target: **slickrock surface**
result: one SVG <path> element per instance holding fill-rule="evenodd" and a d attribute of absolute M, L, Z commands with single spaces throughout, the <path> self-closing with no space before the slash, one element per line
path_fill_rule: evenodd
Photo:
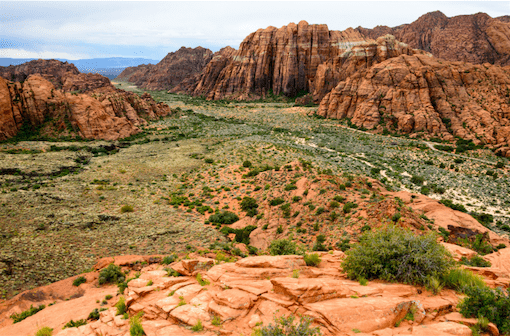
<path fill-rule="evenodd" d="M 130 67 L 125 69 L 117 78 L 135 83 L 137 86 L 152 90 L 166 90 L 171 89 L 186 79 L 200 73 L 212 58 L 213 54 L 211 50 L 202 47 L 192 48 L 182 47 L 175 52 L 170 53 L 156 65 L 141 65 L 137 67 Z"/>
<path fill-rule="evenodd" d="M 273 316 L 302 315 L 312 317 L 324 335 L 452 335 L 472 335 L 467 325 L 475 324 L 476 320 L 464 318 L 455 311 L 459 298 L 453 291 L 444 290 L 436 297 L 422 288 L 400 284 L 392 284 L 373 281 L 366 286 L 346 279 L 339 268 L 344 255 L 341 251 L 321 253 L 322 261 L 318 268 L 305 266 L 302 256 L 262 256 L 245 258 L 233 263 L 218 263 L 214 260 L 192 254 L 190 259 L 175 262 L 169 266 L 174 269 L 184 268 L 183 263 L 190 265 L 209 265 L 205 267 L 188 268 L 189 276 L 168 277 L 160 264 L 152 264 L 142 269 L 140 277 L 129 282 L 125 295 L 130 317 L 143 311 L 142 325 L 147 335 L 192 335 L 191 327 L 200 321 L 204 327 L 203 335 L 250 335 L 253 329 L 273 322 Z M 59 299 L 55 304 L 16 324 L 10 325 L 3 324 L 0 334 L 7 336 L 34 334 L 37 329 L 44 325 L 55 329 L 54 334 L 60 336 L 107 335 L 129 335 L 129 321 L 117 316 L 114 304 L 118 301 L 119 295 L 110 300 L 97 321 L 89 320 L 85 326 L 60 330 L 69 319 L 86 319 L 90 309 L 101 307 L 95 301 L 102 295 L 115 293 L 116 287 L 108 286 L 97 287 L 97 273 L 92 273 L 87 276 L 87 283 L 80 285 L 81 297 L 65 301 Z M 20 293 L 8 311 L 1 312 L 0 319 L 21 310 L 21 303 L 27 304 L 28 296 L 22 301 Z M 201 286 L 196 279 L 197 273 L 211 283 Z M 411 309 L 414 313 L 414 321 L 408 321 L 403 318 Z M 63 286 L 71 284 L 72 278 L 60 282 Z M 211 323 L 215 317 L 221 321 L 220 325 Z M 491 330 L 497 334 L 496 326 L 491 325 Z M 33 299 L 33 303 L 49 301 Z M 291 274 L 300 274 L 297 278 Z"/>
<path fill-rule="evenodd" d="M 415 133 L 420 132 L 452 141 L 456 137 L 471 140 L 476 143 L 483 142 L 497 147 L 503 155 L 510 156 L 510 122 L 508 118 L 510 110 L 510 76 L 509 69 L 487 64 L 479 65 L 457 62 L 449 62 L 425 55 L 403 55 L 386 60 L 368 69 L 359 71 L 337 85 L 321 102 L 318 114 L 328 118 L 350 118 L 353 124 L 370 129 L 384 127 L 406 133 Z"/>
<path fill-rule="evenodd" d="M 462 15 L 449 18 L 438 10 L 424 15 L 414 22 L 391 28 L 386 26 L 378 26 L 372 29 L 359 27 L 355 30 L 368 37 L 375 39 L 380 36 L 387 34 L 392 34 L 400 41 L 408 44 L 412 47 L 430 52 L 436 57 L 452 61 L 461 61 L 481 64 L 485 62 L 504 66 L 510 64 L 510 23 L 507 17 L 493 18 L 483 12 L 471 15 Z"/>
<path fill-rule="evenodd" d="M 13 82 L 0 78 L 0 140 L 5 140 L 16 135 L 20 131 L 26 131 L 44 126 L 47 133 L 55 136 L 75 134 L 90 139 L 116 140 L 139 132 L 138 126 L 147 123 L 143 116 L 150 119 L 170 114 L 170 109 L 166 104 L 156 103 L 147 93 L 139 97 L 135 94 L 115 89 L 104 76 L 89 74 L 70 74 L 62 77 L 63 91 L 37 73 L 27 77 L 23 83 Z M 87 94 L 66 91 L 73 91 L 88 92 Z"/>
<path fill-rule="evenodd" d="M 302 21 L 297 24 L 293 23 L 279 28 L 270 26 L 264 29 L 260 29 L 246 37 L 239 49 L 228 61 L 218 75 L 218 70 L 223 61 L 219 60 L 209 69 L 210 73 L 202 78 L 192 93 L 197 96 L 204 96 L 210 99 L 250 99 L 264 97 L 270 92 L 276 95 L 294 96 L 303 91 L 310 91 L 316 74 L 317 68 L 320 64 L 349 50 L 354 46 L 363 43 L 366 39 L 358 32 L 351 29 L 344 31 L 330 31 L 326 25 L 309 25 L 306 21 Z"/>

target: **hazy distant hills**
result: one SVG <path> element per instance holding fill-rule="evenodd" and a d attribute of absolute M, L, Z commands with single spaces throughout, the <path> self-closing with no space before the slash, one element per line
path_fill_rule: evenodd
<path fill-rule="evenodd" d="M 159 60 L 148 59 L 144 58 L 134 58 L 112 57 L 110 58 L 103 58 L 83 59 L 77 60 L 57 59 L 60 61 L 74 64 L 79 70 L 80 72 L 87 73 L 98 73 L 111 79 L 115 78 L 118 75 L 126 68 L 143 64 L 149 64 L 147 63 L 157 64 Z M 0 66 L 18 65 L 30 61 L 35 59 L 33 58 L 27 58 L 23 59 L 13 58 L 0 58 Z"/>

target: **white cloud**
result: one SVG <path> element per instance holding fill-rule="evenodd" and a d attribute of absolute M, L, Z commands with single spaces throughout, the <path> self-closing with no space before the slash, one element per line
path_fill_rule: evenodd
<path fill-rule="evenodd" d="M 91 58 L 87 55 L 79 54 L 72 54 L 64 52 L 40 51 L 34 52 L 36 51 L 29 51 L 22 49 L 5 48 L 7 49 L 0 49 L 0 57 L 5 58 L 39 58 L 46 59 L 55 58 L 74 60 L 80 59 Z"/>

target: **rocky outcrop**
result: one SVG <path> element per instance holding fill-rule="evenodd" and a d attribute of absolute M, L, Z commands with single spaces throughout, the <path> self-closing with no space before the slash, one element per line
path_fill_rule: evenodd
<path fill-rule="evenodd" d="M 360 70 L 340 83 L 321 101 L 318 114 L 328 118 L 349 118 L 353 124 L 369 129 L 392 129 L 405 133 L 420 132 L 452 141 L 456 137 L 489 144 L 499 149 L 503 155 L 510 155 L 510 69 L 488 64 L 479 65 L 457 62 L 449 62 L 425 55 L 401 55 L 375 65 L 368 69 Z"/>
<path fill-rule="evenodd" d="M 231 61 L 233 56 L 236 51 L 234 48 L 228 46 L 213 54 L 212 58 L 200 74 L 197 74 L 184 80 L 169 92 L 176 93 L 187 94 L 197 96 L 203 95 L 204 93 L 212 90 L 218 77 L 227 64 Z"/>
<path fill-rule="evenodd" d="M 376 64 L 396 56 L 403 55 L 426 54 L 424 51 L 410 48 L 407 44 L 397 41 L 393 35 L 385 35 L 376 39 L 376 41 L 370 41 L 354 46 L 350 50 L 319 65 L 316 72 L 316 76 L 313 85 L 313 99 L 315 103 L 320 103 L 321 99 L 328 93 L 341 81 L 345 80 L 360 70 L 365 70 Z"/>
<path fill-rule="evenodd" d="M 433 295 L 425 289 L 408 285 L 371 281 L 364 287 L 356 281 L 347 280 L 339 267 L 345 255 L 340 251 L 331 253 L 319 252 L 322 259 L 318 267 L 307 267 L 302 256 L 266 256 L 250 257 L 230 263 L 214 261 L 215 253 L 208 253 L 206 257 L 201 257 L 196 253 L 189 254 L 187 258 L 169 265 L 170 269 L 177 269 L 184 261 L 193 266 L 202 263 L 216 264 L 208 269 L 191 268 L 188 275 L 176 277 L 168 276 L 162 265 L 154 264 L 143 267 L 135 279 L 130 280 L 124 294 L 128 316 L 141 315 L 141 324 L 146 335 L 194 335 L 189 329 L 200 321 L 203 335 L 251 335 L 254 329 L 274 323 L 274 319 L 283 316 L 305 316 L 313 319 L 312 327 L 318 327 L 325 336 L 362 334 L 367 335 L 404 335 L 425 336 L 472 335 L 468 325 L 476 324 L 476 320 L 464 318 L 453 311 L 460 298 L 453 291 L 443 290 L 439 295 Z M 75 277 L 47 286 L 22 293 L 0 306 L 0 333 L 6 336 L 33 334 L 44 325 L 53 328 L 56 336 L 129 335 L 129 321 L 118 314 L 115 306 L 120 297 L 109 299 L 105 305 L 99 303 L 107 294 L 115 296 L 117 285 L 98 286 L 98 272 L 85 274 L 86 281 L 77 288 L 71 285 Z M 55 303 L 17 324 L 9 324 L 8 316 L 28 308 L 30 304 L 44 304 Z M 69 320 L 87 319 L 88 313 L 96 308 L 105 308 L 100 311 L 98 320 L 89 319 L 87 325 L 61 330 Z M 508 279 L 493 275 L 497 280 L 485 279 L 490 284 L 502 283 L 508 285 Z M 124 267 L 131 278 L 135 273 L 132 268 Z M 497 327 L 491 323 L 490 328 L 497 334 Z M 68 301 L 69 294 L 80 293 Z M 413 316 L 412 321 L 404 317 L 409 313 Z M 506 268 L 500 276 L 509 276 Z"/>
<path fill-rule="evenodd" d="M 0 76 L 9 81 L 18 82 L 22 82 L 26 80 L 29 75 L 38 74 L 52 83 L 55 87 L 59 88 L 63 85 L 64 77 L 71 75 L 79 75 L 80 73 L 74 64 L 63 62 L 56 60 L 47 60 L 40 59 L 17 65 L 13 65 L 6 67 L 0 67 Z"/>
<path fill-rule="evenodd" d="M 297 24 L 292 23 L 287 26 L 276 28 L 271 26 L 264 29 L 260 29 L 246 37 L 240 46 L 239 50 L 233 54 L 231 58 L 226 58 L 226 63 L 221 71 L 218 71 L 225 60 L 220 59 L 211 69 L 210 74 L 203 76 L 193 91 L 194 96 L 204 96 L 208 99 L 252 99 L 264 97 L 270 93 L 292 97 L 302 92 L 309 92 L 313 86 L 318 66 L 330 59 L 340 55 L 366 40 L 360 33 L 351 29 L 344 31 L 330 31 L 326 25 L 309 25 L 306 21 L 302 21 Z"/>
<path fill-rule="evenodd" d="M 141 87 L 151 90 L 165 90 L 172 89 L 184 80 L 200 73 L 211 59 L 213 54 L 211 50 L 202 47 L 192 48 L 182 47 L 175 52 L 170 53 L 156 65 L 143 65 L 133 68 L 128 68 L 121 73 L 117 78 L 131 82 Z"/>
<path fill-rule="evenodd" d="M 0 140 L 5 140 L 14 136 L 20 132 L 30 133 L 36 131 L 42 131 L 57 137 L 75 135 L 90 139 L 114 140 L 120 138 L 126 137 L 139 132 L 138 126 L 147 122 L 144 118 L 151 119 L 170 114 L 170 108 L 164 104 L 155 102 L 149 95 L 145 94 L 140 97 L 133 93 L 115 89 L 106 78 L 99 75 L 72 74 L 67 77 L 62 77 L 63 87 L 71 92 L 58 88 L 40 75 L 36 74 L 28 76 L 23 83 L 13 82 L 0 78 Z M 81 91 L 87 91 L 87 94 L 75 92 L 75 89 Z"/>
<path fill-rule="evenodd" d="M 412 23 L 391 28 L 386 26 L 378 26 L 372 29 L 359 27 L 355 29 L 363 35 L 374 39 L 385 34 L 392 34 L 400 41 L 408 44 L 413 48 L 421 49 L 431 53 L 436 57 L 452 61 L 461 61 L 480 64 L 487 63 L 502 65 L 510 65 L 510 23 L 507 16 L 492 18 L 483 12 L 472 15 L 462 15 L 449 18 L 440 11 L 435 11 L 424 15 Z"/>

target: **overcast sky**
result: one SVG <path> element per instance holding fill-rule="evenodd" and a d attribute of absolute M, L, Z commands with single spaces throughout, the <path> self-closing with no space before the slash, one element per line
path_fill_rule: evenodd
<path fill-rule="evenodd" d="M 394 26 L 412 22 L 425 13 L 440 10 L 449 17 L 459 15 L 484 12 L 494 17 L 510 14 L 510 1 L 458 2 L 442 2 L 438 1 L 420 2 L 409 1 L 403 2 L 317 2 L 313 1 L 255 2 L 47 2 L 0 1 L 0 57 L 23 58 L 61 58 L 74 59 L 104 57 L 141 57 L 159 60 L 169 52 L 174 51 L 182 46 L 191 47 L 201 46 L 216 51 L 225 46 L 229 45 L 237 49 L 242 40 L 251 32 L 271 25 L 278 27 L 303 20 L 313 23 L 323 23 L 333 30 L 343 30 L 347 28 L 360 26 L 371 28 L 377 25 Z"/>

